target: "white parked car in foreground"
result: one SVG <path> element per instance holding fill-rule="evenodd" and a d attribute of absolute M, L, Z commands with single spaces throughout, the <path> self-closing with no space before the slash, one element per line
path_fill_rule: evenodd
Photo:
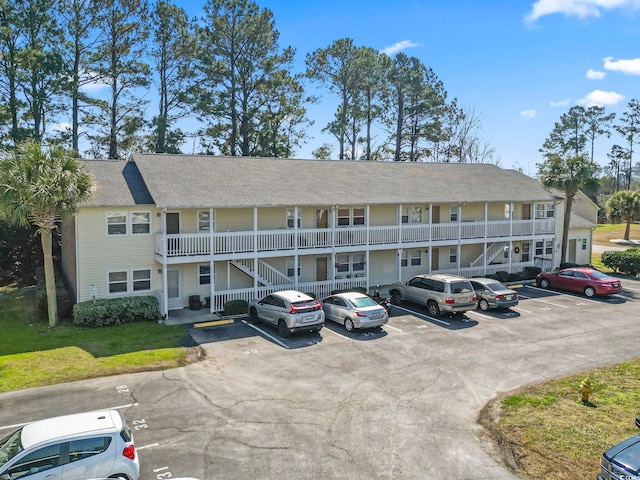
<path fill-rule="evenodd" d="M 123 416 L 116 410 L 101 410 L 91 412 L 55 417 L 29 423 L 17 429 L 0 439 L 0 479 L 5 480 L 23 479 L 36 480 L 71 480 L 103 478 L 120 478 L 124 480 L 139 480 L 139 463 L 131 432 Z"/>

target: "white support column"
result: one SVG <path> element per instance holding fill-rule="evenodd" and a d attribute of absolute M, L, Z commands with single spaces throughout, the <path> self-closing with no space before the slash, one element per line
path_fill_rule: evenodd
<path fill-rule="evenodd" d="M 168 318 L 168 289 L 167 266 L 167 256 L 168 252 L 167 243 L 167 231 L 166 216 L 167 210 L 164 208 L 161 215 L 162 224 L 163 240 L 163 245 L 162 249 L 163 253 L 162 264 L 162 271 L 163 299 L 164 311 L 163 313 L 165 318 Z"/>

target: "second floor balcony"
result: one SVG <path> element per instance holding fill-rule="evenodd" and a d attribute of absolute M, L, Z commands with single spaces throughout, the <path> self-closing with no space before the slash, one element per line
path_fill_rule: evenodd
<path fill-rule="evenodd" d="M 432 242 L 442 242 L 463 240 L 492 241 L 499 239 L 520 238 L 541 235 L 551 235 L 555 233 L 555 219 L 542 219 L 503 221 L 439 223 L 435 224 L 322 228 L 308 229 L 286 229 L 227 232 L 167 234 L 157 233 L 155 237 L 155 253 L 158 258 L 206 257 L 244 253 L 287 252 L 310 249 L 327 248 L 381 246 L 412 246 Z"/>

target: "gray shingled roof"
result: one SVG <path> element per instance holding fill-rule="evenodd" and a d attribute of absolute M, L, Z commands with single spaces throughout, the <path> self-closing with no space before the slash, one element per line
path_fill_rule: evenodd
<path fill-rule="evenodd" d="M 471 202 L 550 201 L 554 198 L 537 181 L 514 170 L 505 170 L 490 164 L 461 164 L 304 160 L 245 157 L 227 157 L 151 154 L 134 154 L 132 158 L 155 204 L 160 207 L 206 207 L 279 206 L 384 204 L 409 203 L 413 204 Z M 121 205 L 125 195 L 121 179 L 114 181 L 111 177 L 119 175 L 116 168 L 97 167 L 92 169 L 99 186 L 99 195 L 92 203 L 103 204 L 109 189 L 114 189 L 112 205 Z M 87 161 L 88 166 L 97 165 L 103 162 Z M 122 170 L 126 162 L 120 161 Z"/>
<path fill-rule="evenodd" d="M 85 160 L 84 163 L 96 182 L 96 193 L 88 204 L 92 206 L 118 206 L 141 205 L 153 205 L 154 201 L 146 186 L 135 163 L 119 160 Z"/>

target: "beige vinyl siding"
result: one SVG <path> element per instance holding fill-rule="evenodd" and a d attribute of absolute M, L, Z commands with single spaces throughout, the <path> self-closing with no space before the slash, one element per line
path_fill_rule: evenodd
<path fill-rule="evenodd" d="M 470 203 L 472 204 L 467 204 L 462 207 L 462 212 L 461 221 L 466 222 L 472 221 L 480 222 L 484 221 L 484 204 L 478 203 Z"/>
<path fill-rule="evenodd" d="M 216 209 L 216 232 L 222 232 L 229 231 L 233 232 L 244 231 L 249 231 L 253 230 L 253 208 L 235 208 L 231 209 Z"/>
<path fill-rule="evenodd" d="M 376 205 L 370 207 L 369 226 L 377 226 L 398 225 L 398 205 Z M 426 211 L 423 207 L 423 222 L 424 220 L 424 212 Z"/>
<path fill-rule="evenodd" d="M 160 220 L 155 214 L 155 209 L 146 207 L 134 208 L 82 208 L 78 214 L 78 239 L 77 252 L 79 260 L 79 282 L 78 289 L 80 302 L 91 299 L 90 292 L 90 285 L 96 285 L 99 298 L 109 297 L 107 279 L 109 271 L 125 271 L 152 269 L 152 291 L 161 287 L 161 278 L 157 273 L 158 265 L 155 260 L 154 249 L 154 234 L 130 235 L 130 226 L 128 226 L 128 235 L 108 236 L 106 229 L 106 216 L 108 212 L 125 212 L 129 215 L 133 212 L 151 211 L 151 232 L 158 228 L 156 224 Z"/>

